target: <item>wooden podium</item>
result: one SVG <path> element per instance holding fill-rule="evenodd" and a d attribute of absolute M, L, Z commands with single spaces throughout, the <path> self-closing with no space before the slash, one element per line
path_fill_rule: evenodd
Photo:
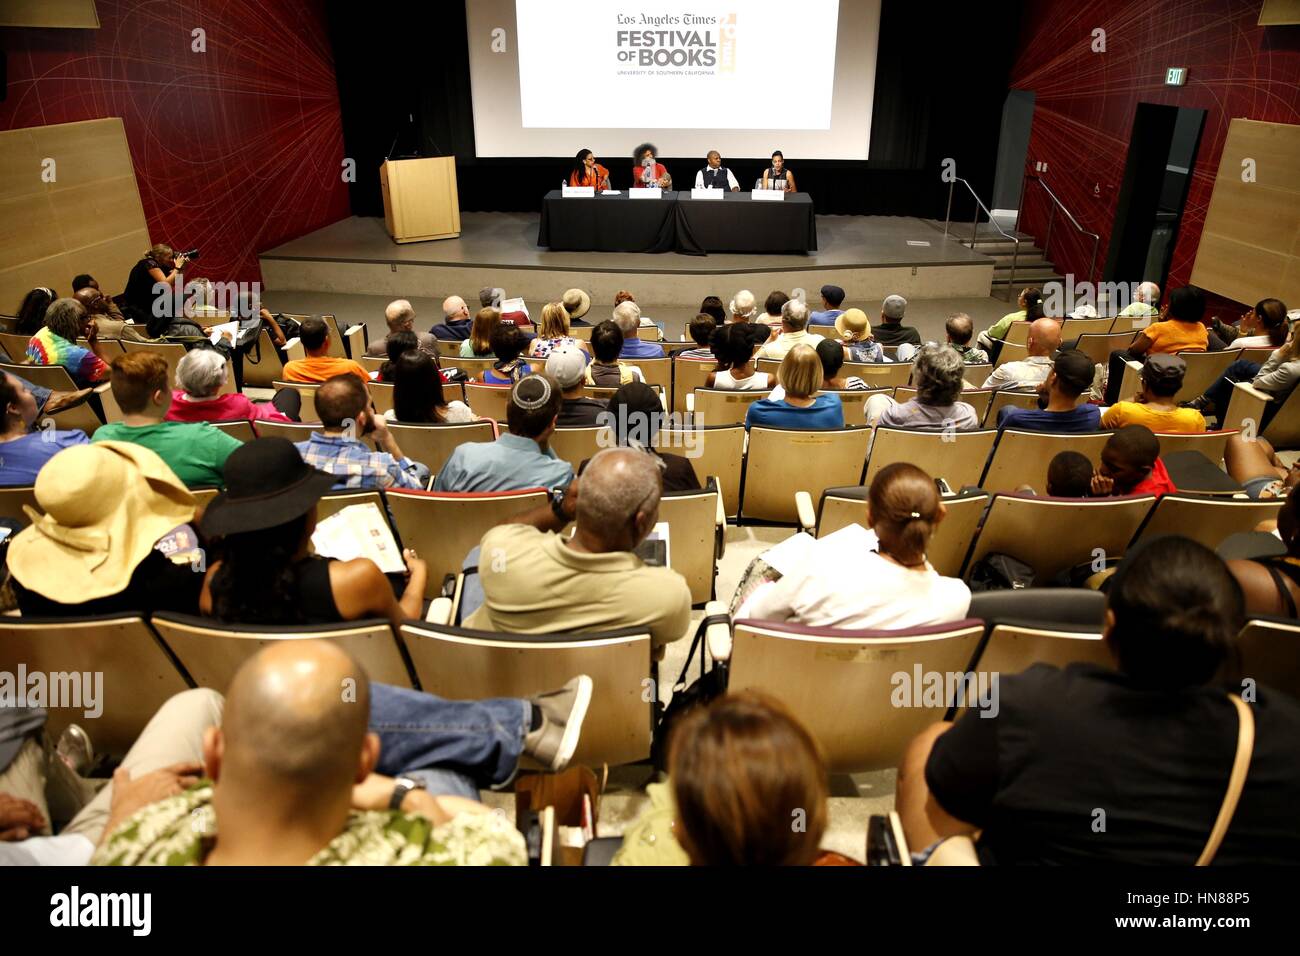
<path fill-rule="evenodd" d="M 402 243 L 459 237 L 460 219 L 454 157 L 439 157 L 387 161 L 381 165 L 380 174 L 387 231 L 395 242 Z"/>

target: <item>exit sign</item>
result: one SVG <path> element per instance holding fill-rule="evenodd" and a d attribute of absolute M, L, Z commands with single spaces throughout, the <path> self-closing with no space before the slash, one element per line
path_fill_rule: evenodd
<path fill-rule="evenodd" d="M 1165 84 L 1172 86 L 1182 86 L 1186 83 L 1187 68 L 1169 68 L 1166 73 Z"/>

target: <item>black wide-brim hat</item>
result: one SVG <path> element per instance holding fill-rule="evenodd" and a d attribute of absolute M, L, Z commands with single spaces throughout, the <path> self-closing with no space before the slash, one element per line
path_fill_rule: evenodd
<path fill-rule="evenodd" d="M 284 524 L 307 513 L 336 483 L 335 477 L 315 469 L 305 462 L 292 442 L 282 437 L 264 437 L 245 443 L 228 457 L 223 470 L 226 488 L 207 505 L 202 520 L 203 533 L 211 537 L 258 531 Z"/>

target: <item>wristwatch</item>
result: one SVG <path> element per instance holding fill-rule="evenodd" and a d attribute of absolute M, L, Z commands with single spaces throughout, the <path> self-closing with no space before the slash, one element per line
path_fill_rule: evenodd
<path fill-rule="evenodd" d="M 564 524 L 567 524 L 571 519 L 564 511 L 563 507 L 566 493 L 565 489 L 560 487 L 554 487 L 549 490 L 550 504 L 553 513 L 557 519 Z"/>
<path fill-rule="evenodd" d="M 424 781 L 408 777 L 402 776 L 396 778 L 392 795 L 389 804 L 390 810 L 399 810 L 406 796 L 413 790 L 423 790 L 427 788 Z"/>

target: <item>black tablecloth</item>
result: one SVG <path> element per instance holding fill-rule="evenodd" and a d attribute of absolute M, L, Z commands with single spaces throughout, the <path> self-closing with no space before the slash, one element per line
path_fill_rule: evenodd
<path fill-rule="evenodd" d="M 660 200 L 631 200 L 626 195 L 563 199 L 559 189 L 547 194 L 543 202 L 538 244 L 556 251 L 667 252 L 676 250 L 676 192 L 665 192 Z"/>
<path fill-rule="evenodd" d="M 726 193 L 723 200 L 692 200 L 689 193 L 681 193 L 676 208 L 678 252 L 704 254 L 711 252 L 761 253 L 806 253 L 818 250 L 813 202 L 807 193 L 787 194 L 783 201 L 754 201 L 748 193 Z"/>
<path fill-rule="evenodd" d="M 559 190 L 552 190 L 543 200 L 538 244 L 557 251 L 679 252 L 704 256 L 710 252 L 775 253 L 806 253 L 818 249 L 813 204 L 809 195 L 797 192 L 780 201 L 755 201 L 746 193 L 727 193 L 723 200 L 691 200 L 688 193 L 665 192 L 660 200 L 632 200 L 627 194 L 565 199 Z"/>

